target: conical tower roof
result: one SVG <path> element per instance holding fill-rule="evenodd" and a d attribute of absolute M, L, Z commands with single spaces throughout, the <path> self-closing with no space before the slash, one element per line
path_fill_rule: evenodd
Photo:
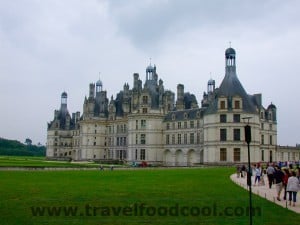
<path fill-rule="evenodd" d="M 250 96 L 248 95 L 243 86 L 239 80 L 236 73 L 235 56 L 235 50 L 232 48 L 228 49 L 225 52 L 226 68 L 225 76 L 220 86 L 216 91 L 214 100 L 213 101 L 210 105 L 206 111 L 208 112 L 206 113 L 213 113 L 217 111 L 218 109 L 218 98 L 223 97 L 227 98 L 228 100 L 229 105 L 229 109 L 230 111 L 230 106 L 232 102 L 231 102 L 233 97 L 240 97 L 242 100 L 242 104 L 243 102 L 242 108 L 244 112 L 255 113 L 256 109 L 252 101 Z"/>

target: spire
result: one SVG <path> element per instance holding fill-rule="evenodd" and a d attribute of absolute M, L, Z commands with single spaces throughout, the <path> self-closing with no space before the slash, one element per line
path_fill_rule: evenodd
<path fill-rule="evenodd" d="M 96 92 L 98 93 L 102 91 L 103 85 L 103 84 L 100 78 L 100 71 L 99 73 L 99 79 L 96 83 Z"/>
<path fill-rule="evenodd" d="M 61 95 L 61 105 L 67 105 L 67 93 L 64 91 Z"/>
<path fill-rule="evenodd" d="M 151 63 L 151 57 L 150 60 L 150 64 L 147 66 L 146 71 L 146 81 L 149 80 L 153 80 L 154 78 L 154 74 L 156 73 L 156 69 L 155 65 L 154 68 Z"/>

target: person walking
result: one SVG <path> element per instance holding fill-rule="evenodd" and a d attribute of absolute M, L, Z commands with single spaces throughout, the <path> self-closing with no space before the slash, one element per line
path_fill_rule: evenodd
<path fill-rule="evenodd" d="M 246 172 L 247 170 L 245 165 L 242 165 L 241 172 L 242 170 L 242 176 L 243 178 L 246 177 L 247 172 L 246 174 Z"/>
<path fill-rule="evenodd" d="M 288 194 L 289 192 L 289 205 L 291 205 L 292 200 L 293 202 L 293 206 L 295 206 L 296 202 L 297 191 L 298 192 L 300 188 L 300 185 L 299 180 L 296 176 L 296 172 L 294 171 L 292 171 L 291 175 L 292 176 L 288 178 L 287 189 Z"/>
<path fill-rule="evenodd" d="M 266 171 L 268 179 L 269 187 L 271 190 L 272 185 L 274 182 L 274 175 L 275 171 L 274 167 L 270 164 L 269 164 Z"/>
<path fill-rule="evenodd" d="M 289 178 L 291 176 L 288 168 L 286 168 L 282 171 L 284 172 L 283 182 L 284 194 L 284 198 L 282 199 L 286 200 L 287 190 L 288 177 Z"/>
<path fill-rule="evenodd" d="M 259 186 L 260 183 L 260 180 L 262 171 L 260 166 L 258 163 L 255 168 L 255 179 L 254 184 L 255 186 L 257 181 Z"/>
<path fill-rule="evenodd" d="M 278 166 L 276 164 L 275 168 L 274 179 L 276 188 L 277 196 L 277 200 L 280 201 L 281 201 L 280 196 L 283 186 L 283 180 L 284 174 Z"/>

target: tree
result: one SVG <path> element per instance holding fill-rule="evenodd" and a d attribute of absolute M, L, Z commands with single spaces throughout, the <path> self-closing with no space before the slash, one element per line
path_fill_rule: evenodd
<path fill-rule="evenodd" d="M 32 146 L 32 140 L 28 138 L 26 138 L 25 143 L 30 146 L 31 144 Z"/>

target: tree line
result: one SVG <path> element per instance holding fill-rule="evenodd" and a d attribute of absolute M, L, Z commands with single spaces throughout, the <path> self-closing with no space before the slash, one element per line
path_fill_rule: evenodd
<path fill-rule="evenodd" d="M 19 156 L 45 156 L 46 152 L 46 147 L 41 145 L 33 145 L 30 143 L 27 141 L 31 139 L 26 139 L 25 144 L 22 143 L 16 140 L 10 140 L 2 138 L 0 138 L 0 155 Z"/>

